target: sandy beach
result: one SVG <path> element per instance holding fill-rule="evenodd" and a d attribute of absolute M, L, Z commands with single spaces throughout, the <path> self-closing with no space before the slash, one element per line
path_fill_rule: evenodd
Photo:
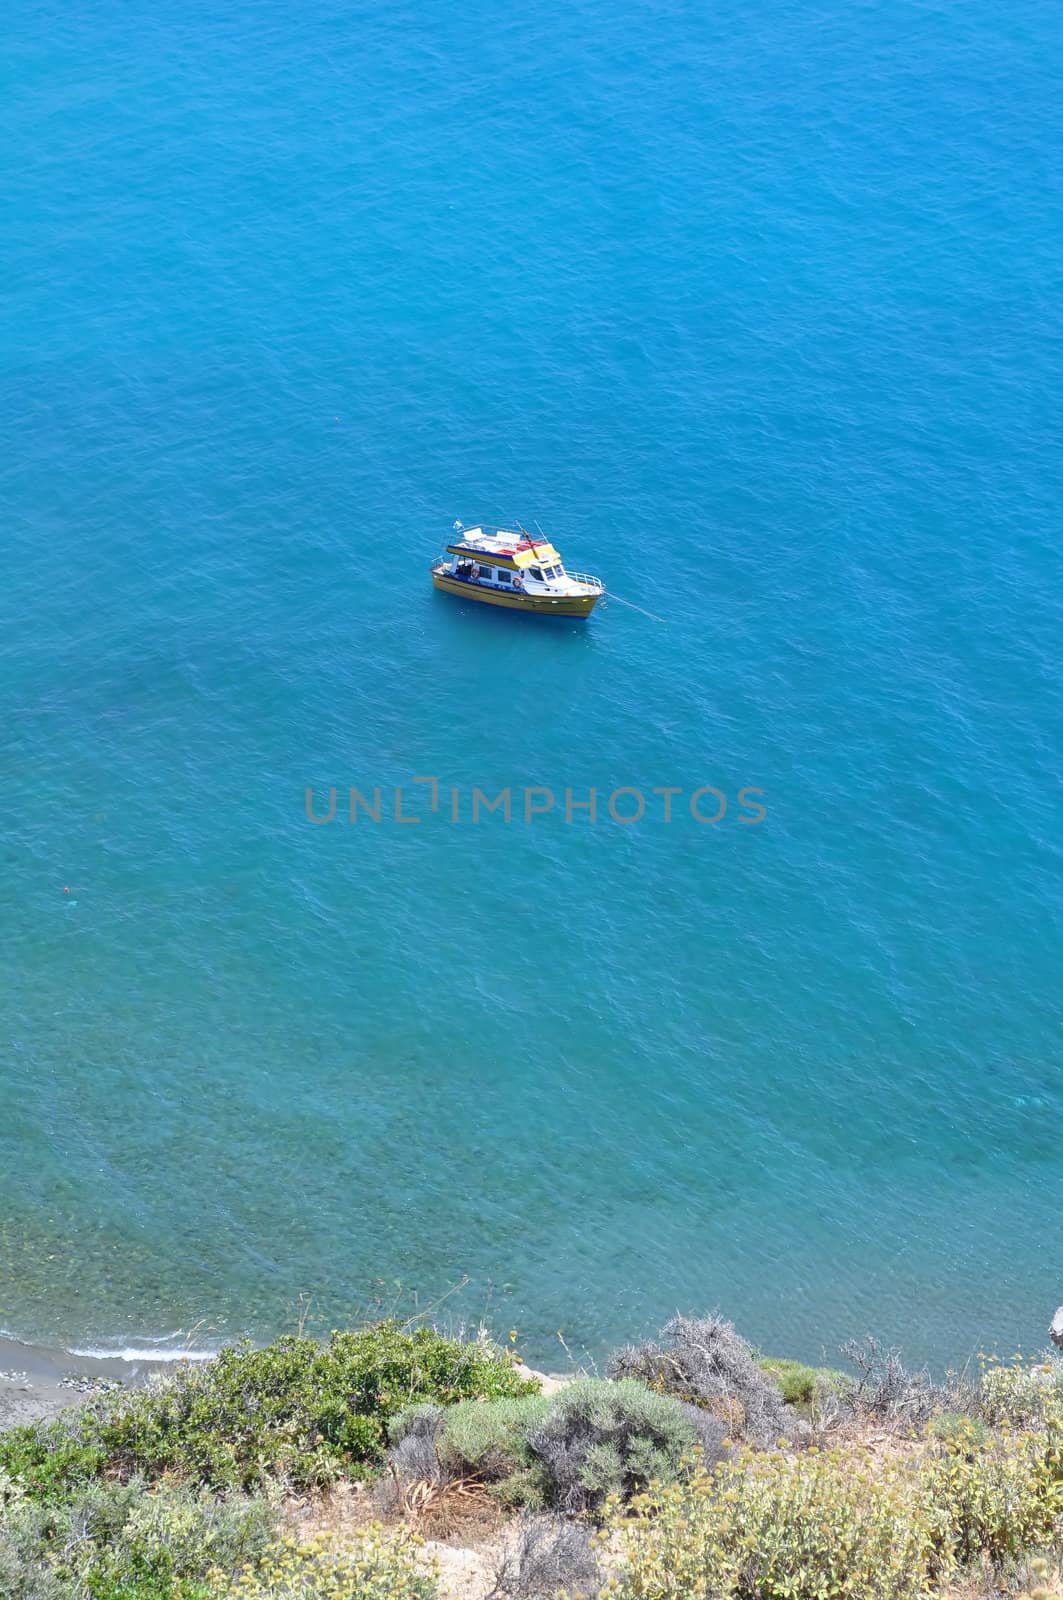
<path fill-rule="evenodd" d="M 144 1382 L 151 1374 L 172 1368 L 173 1362 L 78 1356 L 67 1351 L 27 1345 L 0 1338 L 0 1431 L 25 1423 L 48 1417 L 79 1403 L 89 1394 L 108 1384 L 136 1385 Z"/>

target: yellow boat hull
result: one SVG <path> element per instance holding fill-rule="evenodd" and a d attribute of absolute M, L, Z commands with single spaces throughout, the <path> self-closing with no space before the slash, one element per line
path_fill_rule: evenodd
<path fill-rule="evenodd" d="M 473 601 L 540 615 L 557 616 L 588 617 L 601 596 L 600 592 L 582 596 L 533 596 L 518 592 L 506 592 L 501 589 L 493 589 L 450 576 L 442 568 L 432 567 L 432 582 L 438 590 Z"/>

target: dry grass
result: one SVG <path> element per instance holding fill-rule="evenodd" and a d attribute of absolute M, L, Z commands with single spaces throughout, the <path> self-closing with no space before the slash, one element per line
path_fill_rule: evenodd
<path fill-rule="evenodd" d="M 960 1579 L 941 1591 L 936 1600 L 1063 1600 L 1063 1570 L 1058 1563 L 1059 1550 L 1054 1560 L 1044 1556 L 1033 1556 L 1018 1563 L 1006 1576 L 987 1570 L 983 1572 L 968 1571 Z"/>
<path fill-rule="evenodd" d="M 402 1517 L 425 1539 L 476 1544 L 497 1531 L 503 1521 L 502 1509 L 478 1478 L 468 1477 L 442 1483 L 426 1480 L 403 1486 L 400 1500 Z"/>
<path fill-rule="evenodd" d="M 343 1544 L 382 1518 L 377 1496 L 369 1485 L 342 1480 L 326 1491 L 289 1497 L 284 1503 L 282 1510 L 284 1520 L 301 1540 L 321 1538 Z"/>

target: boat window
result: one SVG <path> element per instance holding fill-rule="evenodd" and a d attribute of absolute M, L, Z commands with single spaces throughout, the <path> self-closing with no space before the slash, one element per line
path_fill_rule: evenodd
<path fill-rule="evenodd" d="M 492 580 L 494 576 L 493 568 L 481 564 L 479 568 L 479 577 L 481 581 L 486 580 Z"/>
<path fill-rule="evenodd" d="M 538 567 L 533 565 L 528 569 L 531 576 L 536 579 L 542 581 L 543 577 L 543 571 Z"/>
<path fill-rule="evenodd" d="M 496 574 L 497 580 L 504 583 L 510 583 L 512 578 L 511 572 L 507 569 L 503 568 L 499 568 Z"/>

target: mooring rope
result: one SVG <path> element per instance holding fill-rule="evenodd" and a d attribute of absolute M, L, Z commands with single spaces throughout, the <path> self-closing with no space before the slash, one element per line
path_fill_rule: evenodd
<path fill-rule="evenodd" d="M 668 620 L 660 616 L 618 596 L 607 590 L 603 600 L 607 604 L 609 600 L 615 600 L 619 603 L 637 611 L 651 619 L 665 624 Z M 548 537 L 544 532 L 540 523 L 536 520 L 535 525 L 542 539 L 548 541 Z M 517 519 L 517 527 L 526 534 L 521 523 Z"/>
<path fill-rule="evenodd" d="M 666 619 L 618 596 L 607 590 L 606 595 L 606 601 L 613 600 L 625 605 L 658 622 L 665 623 Z"/>

